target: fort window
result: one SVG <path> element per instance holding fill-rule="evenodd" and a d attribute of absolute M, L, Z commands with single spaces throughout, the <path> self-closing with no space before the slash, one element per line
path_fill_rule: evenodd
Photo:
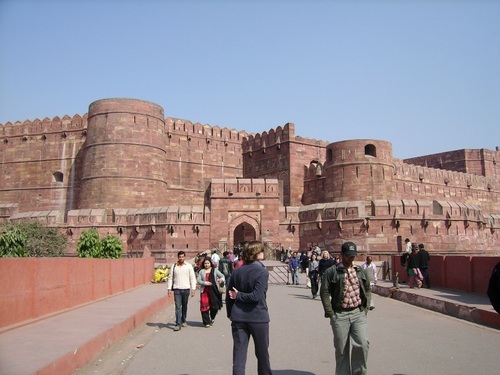
<path fill-rule="evenodd" d="M 369 144 L 365 146 L 365 156 L 377 157 L 376 156 L 376 148 L 373 144 Z"/>
<path fill-rule="evenodd" d="M 54 172 L 53 174 L 53 178 L 54 182 L 63 182 L 63 173 L 61 172 Z"/>
<path fill-rule="evenodd" d="M 327 161 L 331 161 L 329 162 L 333 161 L 333 153 L 332 149 L 328 149 L 327 152 Z"/>

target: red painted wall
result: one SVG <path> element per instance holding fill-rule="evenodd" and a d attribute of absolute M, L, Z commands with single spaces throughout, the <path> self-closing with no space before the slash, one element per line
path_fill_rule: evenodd
<path fill-rule="evenodd" d="M 48 315 L 107 297 L 150 282 L 154 273 L 154 257 L 147 258 L 117 259 L 46 258 L 0 258 L 0 298 L 2 302 L 0 306 L 0 330 L 27 321 L 38 319 Z"/>
<path fill-rule="evenodd" d="M 447 288 L 464 292 L 477 294 L 486 295 L 489 280 L 494 266 L 500 261 L 500 257 L 478 257 L 456 256 L 433 256 L 431 253 L 431 260 L 429 266 L 429 273 L 431 286 Z M 400 256 L 392 256 L 392 270 L 399 273 L 399 282 L 407 282 L 407 274 L 400 264 Z"/>

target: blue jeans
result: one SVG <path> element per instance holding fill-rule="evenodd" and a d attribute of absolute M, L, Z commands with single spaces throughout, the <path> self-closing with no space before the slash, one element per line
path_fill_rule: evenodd
<path fill-rule="evenodd" d="M 369 344 L 368 340 L 367 319 L 366 311 L 362 311 L 358 308 L 351 311 L 335 312 L 330 321 L 333 331 L 336 362 L 336 370 L 335 374 L 339 375 L 348 374 L 352 374 L 363 375 L 367 374 L 367 364 Z"/>
<path fill-rule="evenodd" d="M 299 284 L 299 269 L 297 268 L 293 270 L 291 270 L 292 276 L 292 285 L 295 284 L 295 285 Z"/>
<path fill-rule="evenodd" d="M 184 323 L 186 322 L 187 310 L 190 293 L 190 289 L 174 289 L 175 312 L 176 316 L 176 321 L 175 325 L 180 327 Z"/>

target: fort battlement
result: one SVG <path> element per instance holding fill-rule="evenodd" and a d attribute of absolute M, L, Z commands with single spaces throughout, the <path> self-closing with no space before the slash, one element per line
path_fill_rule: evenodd
<path fill-rule="evenodd" d="M 275 129 L 270 129 L 269 131 L 265 131 L 261 133 L 250 134 L 247 138 L 242 141 L 243 153 L 247 153 L 255 151 L 262 151 L 267 148 L 272 147 L 276 147 L 280 148 L 283 143 L 290 142 L 295 142 L 307 145 L 319 147 L 326 147 L 329 143 L 329 142 L 308 138 L 301 137 L 295 135 L 295 123 L 288 123 L 283 126 L 279 126 Z"/>
<path fill-rule="evenodd" d="M 33 137 L 38 135 L 41 136 L 54 133 L 69 132 L 81 131 L 87 128 L 87 114 L 81 116 L 77 114 L 72 117 L 66 115 L 61 118 L 56 116 L 51 119 L 47 117 L 42 120 L 37 118 L 33 121 L 27 120 L 23 122 L 17 121 L 14 123 L 8 122 L 5 124 L 0 124 L 0 136 L 4 141 L 16 137 L 29 136 Z"/>
<path fill-rule="evenodd" d="M 222 128 L 216 125 L 212 126 L 207 124 L 203 125 L 199 123 L 193 123 L 188 120 L 178 119 L 170 117 L 166 117 L 165 122 L 167 136 L 170 137 L 175 135 L 178 136 L 182 134 L 187 137 L 192 136 L 206 138 L 207 142 L 214 140 L 241 143 L 242 139 L 247 136 L 247 132 L 238 131 L 234 129 L 230 129 L 225 127 Z"/>

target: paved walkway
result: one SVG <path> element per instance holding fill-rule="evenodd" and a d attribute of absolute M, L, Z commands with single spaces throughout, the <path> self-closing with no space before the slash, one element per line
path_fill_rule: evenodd
<path fill-rule="evenodd" d="M 149 284 L 73 310 L 68 311 L 0 334 L 0 374 L 18 375 L 37 374 L 71 374 L 77 369 L 92 361 L 99 353 L 126 337 L 128 333 L 145 322 L 155 313 L 165 309 L 170 302 L 166 297 L 166 284 Z M 394 290 L 391 283 L 380 281 L 375 292 L 382 296 L 389 297 L 474 322 L 500 328 L 500 314 L 496 314 L 491 306 L 487 297 L 455 292 L 439 288 L 433 289 L 411 289 L 405 285 L 401 285 L 399 290 Z M 301 275 L 302 286 L 272 285 L 273 289 L 276 293 L 287 288 L 296 288 L 305 289 L 303 285 L 304 276 Z M 196 362 L 203 359 L 196 357 Z"/>

